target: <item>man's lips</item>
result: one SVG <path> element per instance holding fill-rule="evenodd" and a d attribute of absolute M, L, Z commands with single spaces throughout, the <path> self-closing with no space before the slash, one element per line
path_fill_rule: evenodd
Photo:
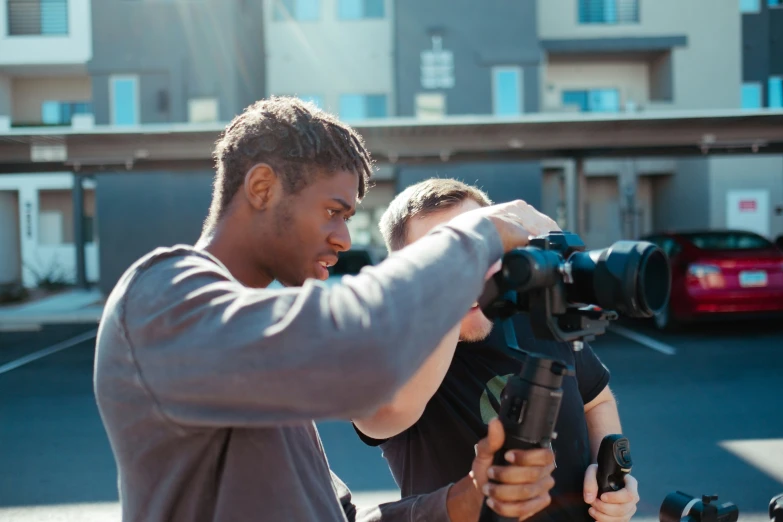
<path fill-rule="evenodd" d="M 338 259 L 337 256 L 326 256 L 324 257 L 320 257 L 317 262 L 322 266 L 327 269 L 332 266 L 336 264 Z"/>
<path fill-rule="evenodd" d="M 316 263 L 318 275 L 318 279 L 325 280 L 329 277 L 328 269 L 336 264 L 337 260 L 337 256 L 326 256 L 318 259 Z"/>

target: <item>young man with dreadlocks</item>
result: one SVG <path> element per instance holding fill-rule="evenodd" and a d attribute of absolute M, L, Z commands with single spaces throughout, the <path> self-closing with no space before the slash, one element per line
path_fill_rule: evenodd
<path fill-rule="evenodd" d="M 151 522 L 246 521 L 255 520 L 296 522 L 360 520 L 444 522 L 458 515 L 467 490 L 445 486 L 438 491 L 357 513 L 347 489 L 330 470 L 313 421 L 317 419 L 369 417 L 393 397 L 433 352 L 444 349 L 437 344 L 479 296 L 487 270 L 507 250 L 524 245 L 548 223 L 540 214 L 522 201 L 476 210 L 440 227 L 412 246 L 330 289 L 321 283 L 339 253 L 351 247 L 346 221 L 367 189 L 372 161 L 360 137 L 350 128 L 315 107 L 290 98 L 274 98 L 256 103 L 232 121 L 217 143 L 213 201 L 201 238 L 195 246 L 180 245 L 155 249 L 128 268 L 108 298 L 97 339 L 94 384 L 98 405 L 118 467 L 123 520 Z M 503 495 L 490 497 L 497 509 L 525 517 L 546 507 L 553 463 L 548 451 L 513 452 L 514 474 L 503 481 Z M 471 487 L 477 492 L 486 484 L 492 453 L 502 446 L 503 431 L 497 426 L 477 446 Z M 265 288 L 276 279 L 288 288 Z"/>
<path fill-rule="evenodd" d="M 404 495 L 425 494 L 451 483 L 460 488 L 470 483 L 474 444 L 491 430 L 490 421 L 497 416 L 500 394 L 508 378 L 519 372 L 521 355 L 508 347 L 503 328 L 485 317 L 475 305 L 442 343 L 443 348 L 428 360 L 390 403 L 370 417 L 355 419 L 354 424 L 362 440 L 369 445 L 382 447 L 383 455 Z M 534 337 L 528 314 L 517 314 L 511 319 L 519 346 L 524 350 L 559 358 L 575 368 L 577 375 L 564 379 L 563 398 L 556 428 L 558 436 L 552 445 L 558 467 L 553 474 L 555 484 L 550 493 L 552 504 L 530 518 L 530 522 L 591 522 L 627 522 L 635 512 L 638 496 L 636 480 L 630 475 L 626 475 L 626 488 L 597 498 L 596 459 L 599 446 L 605 435 L 621 432 L 618 410 L 608 385 L 609 373 L 589 345 L 575 353 L 567 343 L 542 340 Z M 423 241 L 431 230 L 458 217 L 492 205 L 486 193 L 459 180 L 434 178 L 408 187 L 395 198 L 381 218 L 380 229 L 390 252 L 400 251 Z M 479 512 L 483 498 L 474 496 L 473 517 Z M 436 302 L 442 307 L 450 298 L 450 291 Z"/>

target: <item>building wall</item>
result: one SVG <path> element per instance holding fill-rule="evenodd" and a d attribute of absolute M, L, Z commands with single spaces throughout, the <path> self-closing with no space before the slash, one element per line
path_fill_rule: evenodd
<path fill-rule="evenodd" d="M 618 88 L 621 106 L 631 101 L 637 104 L 645 104 L 650 98 L 650 82 L 649 67 L 645 61 L 620 58 L 592 57 L 588 59 L 562 56 L 550 56 L 546 67 L 544 92 L 542 98 L 542 111 L 558 108 L 562 105 L 562 91 L 567 90 Z"/>
<path fill-rule="evenodd" d="M 783 235 L 783 156 L 733 156 L 731 157 L 714 157 L 709 159 L 710 171 L 709 176 L 710 196 L 710 227 L 719 229 L 727 227 L 727 193 L 732 190 L 764 190 L 769 192 L 769 207 L 768 212 L 770 239 Z M 775 208 L 781 208 L 781 214 L 776 213 Z"/>
<path fill-rule="evenodd" d="M 542 184 L 543 174 L 541 164 L 537 162 L 499 162 L 495 163 L 463 163 L 459 164 L 451 163 L 438 166 L 401 166 L 398 172 L 397 187 L 398 193 L 409 186 L 432 177 L 449 178 L 454 178 L 475 186 L 485 191 L 493 202 L 498 203 L 520 199 L 524 200 L 536 208 L 540 208 L 542 201 Z"/>
<path fill-rule="evenodd" d="M 492 66 L 520 66 L 523 71 L 524 112 L 537 112 L 539 105 L 541 54 L 536 27 L 536 0 L 519 0 L 512 2 L 501 0 L 434 0 L 426 2 L 415 0 L 397 0 L 395 21 L 397 101 L 398 114 L 402 116 L 415 116 L 415 97 L 418 92 L 444 92 L 446 97 L 446 113 L 450 115 L 469 114 L 489 114 L 493 113 L 492 88 Z M 431 35 L 435 32 L 441 33 L 443 49 L 453 52 L 454 64 L 454 88 L 426 90 L 421 84 L 421 52 L 432 49 Z"/>
<path fill-rule="evenodd" d="M 775 36 L 769 40 L 770 44 L 770 74 L 779 76 L 783 75 L 783 38 L 779 35 L 783 35 L 783 7 L 768 8 L 769 16 L 769 20 L 770 34 Z"/>
<path fill-rule="evenodd" d="M 86 76 L 54 77 L 14 77 L 11 83 L 12 91 L 13 110 L 11 114 L 13 123 L 34 124 L 42 123 L 42 105 L 44 101 L 88 102 L 92 99 L 90 77 Z"/>
<path fill-rule="evenodd" d="M 141 123 L 188 122 L 188 100 L 205 97 L 218 99 L 218 120 L 227 121 L 264 94 L 264 47 L 261 3 L 238 0 L 205 0 L 200 2 L 175 2 L 145 1 L 131 2 L 109 1 L 93 3 L 95 54 L 88 67 L 92 79 L 93 101 L 96 124 L 108 124 L 110 119 L 109 78 L 113 75 L 137 75 L 139 79 Z"/>
<path fill-rule="evenodd" d="M 387 98 L 387 114 L 394 115 L 394 86 L 392 69 L 394 4 L 392 0 L 386 0 L 384 6 L 384 18 L 378 19 L 343 20 L 338 17 L 338 0 L 320 0 L 319 20 L 303 21 L 288 19 L 275 19 L 275 5 L 280 0 L 264 0 L 264 26 L 268 93 L 278 95 L 317 96 L 323 100 L 323 108 L 335 114 L 339 113 L 339 100 L 341 94 L 385 94 Z"/>
<path fill-rule="evenodd" d="M 653 225 L 655 231 L 698 229 L 705 229 L 710 227 L 711 196 L 709 175 L 710 171 L 709 162 L 702 158 L 686 158 L 677 161 L 677 169 L 675 175 L 656 177 L 653 181 Z"/>
<path fill-rule="evenodd" d="M 12 111 L 12 78 L 8 75 L 0 74 L 0 118 L 10 116 Z"/>
<path fill-rule="evenodd" d="M 742 15 L 743 59 L 743 81 L 749 83 L 757 83 L 761 86 L 762 100 L 762 106 L 768 106 L 769 102 L 768 93 L 768 80 L 770 76 L 783 76 L 783 40 L 779 35 L 783 34 L 783 8 L 770 8 L 765 1 L 759 1 L 759 13 L 746 13 Z"/>
<path fill-rule="evenodd" d="M 212 172 L 173 172 L 106 173 L 96 176 L 96 191 L 97 211 L 100 221 L 100 262 L 101 270 L 100 289 L 105 294 L 109 293 L 125 270 L 139 258 L 158 247 L 164 247 L 179 244 L 194 244 L 199 238 L 211 199 Z"/>
<path fill-rule="evenodd" d="M 9 36 L 8 0 L 0 0 L 0 60 L 0 66 L 7 65 L 50 65 L 85 64 L 91 59 L 93 50 L 92 34 L 93 30 L 91 11 L 91 0 L 68 0 L 68 35 L 22 36 Z M 119 3 L 100 0 L 96 3 L 113 4 Z"/>
<path fill-rule="evenodd" d="M 76 254 L 73 242 L 73 207 L 68 197 L 73 186 L 73 175 L 69 173 L 54 173 L 52 174 L 9 174 L 0 176 L 0 191 L 15 191 L 18 195 L 18 216 L 22 270 L 22 281 L 25 287 L 35 287 L 40 279 L 45 278 L 60 280 L 71 283 L 76 282 Z M 98 242 L 86 243 L 85 250 L 86 275 L 88 282 L 97 282 L 100 276 L 98 257 Z M 62 227 L 59 234 L 42 228 L 51 224 L 42 223 L 41 212 L 47 210 L 61 210 L 60 223 Z M 85 183 L 85 215 L 94 216 L 94 207 L 91 183 Z M 48 242 L 45 238 L 58 237 L 62 240 L 57 243 Z"/>
<path fill-rule="evenodd" d="M 18 191 L 13 190 L 1 190 L 0 195 L 0 285 L 8 283 L 21 282 L 21 262 Z"/>
<path fill-rule="evenodd" d="M 674 109 L 713 109 L 736 108 L 740 107 L 740 87 L 742 80 L 742 50 L 741 19 L 736 1 L 718 2 L 711 0 L 671 0 L 639 1 L 639 24 L 578 24 L 578 0 L 541 0 L 538 4 L 538 31 L 542 39 L 575 39 L 676 36 L 687 36 L 687 47 L 675 47 L 672 52 L 672 72 L 673 102 L 663 107 Z"/>

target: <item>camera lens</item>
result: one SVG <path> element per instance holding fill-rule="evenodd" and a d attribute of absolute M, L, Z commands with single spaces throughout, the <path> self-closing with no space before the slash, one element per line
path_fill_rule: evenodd
<path fill-rule="evenodd" d="M 698 501 L 698 499 L 679 491 L 677 491 L 666 496 L 660 508 L 659 517 L 659 522 L 679 522 L 688 514 L 690 510 Z"/>
<path fill-rule="evenodd" d="M 605 309 L 612 310 L 629 317 L 650 317 L 663 308 L 668 300 L 670 289 L 670 271 L 667 258 L 657 246 L 649 242 L 619 241 L 605 249 L 573 253 L 569 259 L 574 282 L 567 290 L 568 300 L 573 303 L 595 304 Z"/>

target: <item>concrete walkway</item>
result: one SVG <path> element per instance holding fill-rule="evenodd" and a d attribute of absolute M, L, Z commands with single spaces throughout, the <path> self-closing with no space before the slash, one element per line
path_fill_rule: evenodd
<path fill-rule="evenodd" d="M 51 324 L 78 323 L 97 323 L 100 319 L 103 309 L 103 302 L 104 296 L 97 290 L 69 290 L 64 292 L 27 303 L 0 307 L 0 330 L 19 330 L 40 328 L 42 325 Z"/>

